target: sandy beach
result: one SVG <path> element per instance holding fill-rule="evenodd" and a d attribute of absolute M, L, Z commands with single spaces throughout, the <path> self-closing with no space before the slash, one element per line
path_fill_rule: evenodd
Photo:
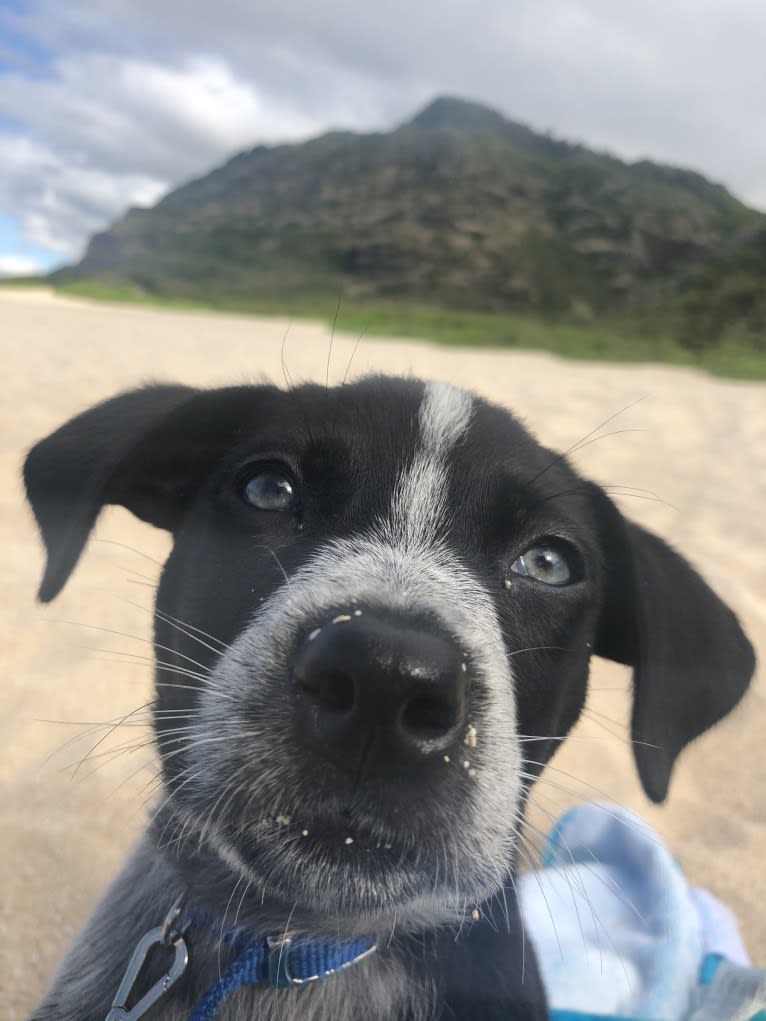
<path fill-rule="evenodd" d="M 571 458 L 581 472 L 625 495 L 614 497 L 625 513 L 676 545 L 738 613 L 762 661 L 766 661 L 766 385 L 718 380 L 684 368 L 565 362 L 545 354 L 449 349 L 411 341 L 364 338 L 353 355 L 356 337 L 339 334 L 333 340 L 321 325 L 275 319 L 164 311 L 67 299 L 43 291 L 2 289 L 0 293 L 0 328 L 6 373 L 2 411 L 0 523 L 4 556 L 2 675 L 0 694 L 0 1011 L 10 1021 L 23 1018 L 39 997 L 58 960 L 143 826 L 154 792 L 155 767 L 149 736 L 138 717 L 95 747 L 107 731 L 94 728 L 143 706 L 151 697 L 148 636 L 153 582 L 170 543 L 168 537 L 113 507 L 103 514 L 86 553 L 61 597 L 48 607 L 34 603 L 43 563 L 41 544 L 21 490 L 20 467 L 25 450 L 75 412 L 122 389 L 150 380 L 171 380 L 206 386 L 247 381 L 283 381 L 281 349 L 292 380 L 338 381 L 378 370 L 459 383 L 513 409 L 545 444 L 565 450 L 623 408 Z M 609 798 L 638 812 L 658 829 L 694 884 L 710 890 L 735 910 L 753 962 L 766 966 L 766 810 L 766 672 L 762 668 L 746 700 L 732 716 L 689 748 L 679 763 L 667 804 L 653 807 L 642 793 L 625 735 L 631 684 L 626 669 L 596 660 L 588 712 L 555 762 L 557 787 L 538 785 L 534 824 L 542 830 L 569 804 L 592 798 Z"/>

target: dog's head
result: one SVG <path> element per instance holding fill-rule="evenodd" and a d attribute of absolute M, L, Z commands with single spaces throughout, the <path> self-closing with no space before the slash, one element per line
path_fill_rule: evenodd
<path fill-rule="evenodd" d="M 734 616 L 689 566 L 663 542 L 625 520 L 600 488 L 581 479 L 563 459 L 540 446 L 510 414 L 449 385 L 374 378 L 333 390 L 309 385 L 286 392 L 267 386 L 201 391 L 179 386 L 154 386 L 121 395 L 72 420 L 32 450 L 25 465 L 25 484 L 49 554 L 40 599 L 55 598 L 71 571 L 103 504 L 120 504 L 175 536 L 160 582 L 156 613 L 157 687 L 155 723 L 169 804 L 218 856 L 273 898 L 320 913 L 368 915 L 436 909 L 482 900 L 499 889 L 512 866 L 515 838 L 527 788 L 581 713 L 593 652 L 633 666 L 635 683 L 632 733 L 639 774 L 651 799 L 664 799 L 675 759 L 685 745 L 729 711 L 743 695 L 753 668 L 753 653 Z"/>

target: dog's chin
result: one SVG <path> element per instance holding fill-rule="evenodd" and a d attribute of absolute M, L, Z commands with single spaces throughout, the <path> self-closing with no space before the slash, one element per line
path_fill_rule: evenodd
<path fill-rule="evenodd" d="M 280 905 L 315 923 L 328 917 L 334 925 L 345 920 L 355 932 L 392 925 L 411 927 L 461 921 L 472 908 L 499 892 L 510 870 L 510 862 L 471 856 L 448 839 L 425 846 L 398 838 L 395 832 L 382 833 L 362 825 L 323 820 L 297 827 L 285 818 L 270 829 L 219 836 L 217 851 L 261 892 L 262 901 L 275 907 Z"/>
<path fill-rule="evenodd" d="M 432 818 L 425 809 L 415 816 L 370 803 L 350 803 L 319 796 L 276 814 L 272 800 L 247 807 L 238 805 L 214 822 L 200 827 L 198 820 L 211 817 L 204 805 L 175 807 L 174 814 L 188 836 L 177 851 L 182 857 L 195 846 L 212 853 L 218 865 L 207 872 L 210 894 L 225 903 L 231 895 L 232 882 L 242 882 L 255 909 L 252 925 L 269 918 L 284 923 L 286 916 L 314 927 L 342 922 L 346 930 L 359 933 L 379 931 L 390 925 L 415 929 L 430 925 L 463 921 L 473 909 L 499 892 L 511 875 L 517 834 L 513 826 L 501 825 L 495 813 L 494 826 Z M 214 875 L 217 894 L 211 888 Z"/>

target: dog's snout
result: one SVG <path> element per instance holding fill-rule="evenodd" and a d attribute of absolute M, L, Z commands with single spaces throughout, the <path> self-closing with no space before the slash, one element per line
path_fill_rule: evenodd
<path fill-rule="evenodd" d="M 425 627 L 404 626 L 381 616 L 367 613 L 354 617 L 344 615 L 314 632 L 300 647 L 293 670 L 299 693 L 298 738 L 331 753 L 352 751 L 375 733 L 377 752 L 400 758 L 429 757 L 443 751 L 457 740 L 466 720 L 467 672 L 461 652 L 449 638 Z"/>

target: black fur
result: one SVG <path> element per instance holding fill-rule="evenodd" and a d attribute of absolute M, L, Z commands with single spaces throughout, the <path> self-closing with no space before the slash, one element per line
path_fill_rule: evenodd
<path fill-rule="evenodd" d="M 282 590 L 331 541 L 353 547 L 387 512 L 403 466 L 415 464 L 423 383 L 376 377 L 334 390 L 309 385 L 287 393 L 272 387 L 240 387 L 206 392 L 178 386 L 153 386 L 119 396 L 85 412 L 32 449 L 24 466 L 25 485 L 49 555 L 39 599 L 52 600 L 66 583 L 102 506 L 115 502 L 175 536 L 158 588 L 155 630 L 162 661 L 188 672 L 190 659 L 215 672 L 218 640 L 228 647 L 255 625 L 261 601 Z M 600 488 L 581 479 L 565 461 L 542 447 L 506 412 L 475 398 L 470 426 L 449 451 L 445 521 L 438 539 L 489 599 L 502 633 L 502 651 L 513 667 L 516 732 L 508 735 L 509 755 L 517 734 L 535 737 L 522 746 L 528 772 L 538 775 L 583 709 L 591 652 L 631 665 L 636 679 L 632 725 L 640 780 L 653 801 L 664 800 L 674 762 L 683 747 L 731 710 L 746 691 L 755 660 L 736 619 L 680 555 L 622 516 Z M 531 947 L 523 947 L 509 853 L 503 882 L 486 891 L 477 921 L 444 918 L 443 904 L 428 925 L 428 905 L 409 911 L 418 894 L 434 897 L 430 877 L 446 847 L 471 875 L 461 828 L 478 795 L 466 771 L 427 767 L 394 783 L 332 764 L 300 746 L 292 729 L 296 692 L 289 676 L 273 668 L 236 691 L 236 712 L 261 728 L 268 708 L 270 760 L 277 759 L 282 790 L 274 788 L 275 767 L 253 773 L 214 818 L 218 834 L 264 879 L 240 905 L 240 922 L 255 928 L 283 928 L 288 912 L 299 929 L 390 932 L 380 953 L 400 969 L 390 981 L 411 991 L 345 1006 L 343 1017 L 538 1021 L 547 1014 Z M 205 680 L 162 670 L 156 698 L 156 729 L 168 799 L 135 858 L 90 924 L 89 933 L 119 917 L 121 933 L 107 962 L 92 949 L 92 935 L 78 944 L 34 1019 L 101 1018 L 134 944 L 186 885 L 211 912 L 223 916 L 238 873 L 212 843 L 194 840 L 159 849 L 160 834 L 177 819 L 202 821 L 210 810 L 216 774 L 211 763 L 209 783 L 183 784 L 195 752 L 174 736 L 172 712 L 202 714 Z M 287 464 L 301 493 L 295 514 L 259 512 L 242 500 L 242 485 L 251 465 Z M 330 896 L 344 817 L 371 835 L 377 825 L 402 838 L 398 866 L 379 850 L 343 866 L 351 877 L 325 913 L 321 898 Z M 574 583 L 558 589 L 512 573 L 513 562 L 540 539 L 553 536 L 568 546 L 577 569 Z M 318 815 L 331 819 L 331 836 L 310 848 L 286 828 L 282 858 L 275 834 L 262 826 L 294 792 L 310 792 Z M 175 997 L 150 1017 L 183 1018 L 203 986 L 215 947 L 204 948 Z M 475 662 L 468 662 L 474 711 L 492 720 L 493 693 Z M 309 630 L 327 619 L 327 596 L 321 614 L 273 655 L 288 665 Z M 327 993 L 290 990 L 279 996 L 308 996 L 280 1017 L 342 1016 L 300 1008 Z M 507 808 L 510 828 L 527 795 L 527 780 Z M 489 922 L 502 894 L 510 908 L 497 927 Z M 477 771 L 503 749 L 476 751 Z M 258 811 L 261 828 L 243 829 L 241 818 Z M 321 885 L 324 861 L 328 887 L 314 896 L 308 884 Z M 194 629 L 216 637 L 207 648 Z M 347 997 L 359 988 L 348 978 Z"/>

